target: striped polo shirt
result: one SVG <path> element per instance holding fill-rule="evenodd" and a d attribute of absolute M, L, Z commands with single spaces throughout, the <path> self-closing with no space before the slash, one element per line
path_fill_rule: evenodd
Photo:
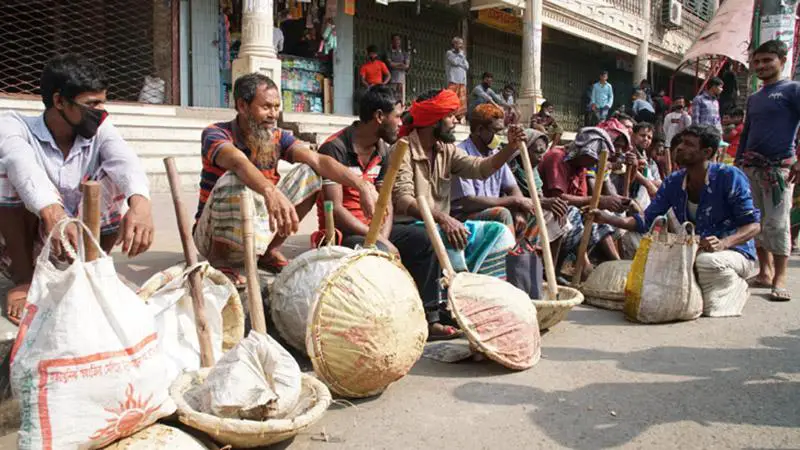
<path fill-rule="evenodd" d="M 231 121 L 216 123 L 206 127 L 202 133 L 201 142 L 202 168 L 200 180 L 200 194 L 198 208 L 195 220 L 199 219 L 210 194 L 217 181 L 227 171 L 215 163 L 216 157 L 223 144 L 232 144 L 246 155 L 249 160 L 253 161 L 257 168 L 268 180 L 277 185 L 280 178 L 277 168 L 279 158 L 293 163 L 290 150 L 297 141 L 291 132 L 277 128 L 272 131 L 273 141 L 276 145 L 276 150 L 272 159 L 266 162 L 256 161 L 254 156 L 246 144 L 236 119 Z"/>

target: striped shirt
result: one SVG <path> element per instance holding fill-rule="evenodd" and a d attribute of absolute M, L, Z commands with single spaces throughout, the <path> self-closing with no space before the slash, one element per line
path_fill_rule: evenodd
<path fill-rule="evenodd" d="M 244 137 L 235 119 L 229 122 L 216 123 L 206 127 L 202 133 L 201 142 L 202 168 L 200 180 L 200 193 L 198 209 L 195 219 L 200 217 L 210 194 L 217 181 L 227 171 L 216 163 L 216 158 L 223 144 L 231 144 L 244 153 L 255 164 L 257 169 L 270 181 L 276 185 L 280 179 L 278 171 L 278 160 L 283 159 L 289 162 L 293 162 L 291 155 L 291 149 L 298 140 L 288 131 L 276 128 L 272 132 L 273 141 L 276 145 L 274 156 L 268 162 L 254 161 L 255 157 L 245 143 Z"/>

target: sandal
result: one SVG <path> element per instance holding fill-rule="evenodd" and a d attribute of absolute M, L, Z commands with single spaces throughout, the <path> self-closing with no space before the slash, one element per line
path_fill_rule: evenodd
<path fill-rule="evenodd" d="M 759 277 L 755 277 L 748 280 L 748 285 L 753 288 L 773 288 L 773 286 L 771 282 L 766 282 L 762 279 L 757 278 Z"/>
<path fill-rule="evenodd" d="M 429 335 L 427 341 L 429 342 L 449 340 L 455 339 L 463 336 L 463 331 L 456 328 L 456 327 L 449 325 L 445 325 L 439 322 L 434 322 L 429 325 Z"/>
<path fill-rule="evenodd" d="M 791 293 L 788 289 L 779 287 L 774 287 L 769 298 L 770 301 L 777 302 L 786 302 L 791 300 Z"/>
<path fill-rule="evenodd" d="M 240 271 L 232 267 L 225 266 L 223 267 L 215 267 L 218 271 L 224 274 L 234 285 L 236 289 L 245 289 L 247 280 L 240 272 Z"/>
<path fill-rule="evenodd" d="M 8 320 L 19 327 L 25 309 L 28 292 L 31 286 L 30 284 L 21 284 L 10 289 L 7 294 L 6 301 L 6 313 Z"/>
<path fill-rule="evenodd" d="M 289 263 L 289 261 L 283 254 L 276 250 L 268 253 L 259 258 L 257 264 L 259 268 L 274 274 L 280 273 Z"/>

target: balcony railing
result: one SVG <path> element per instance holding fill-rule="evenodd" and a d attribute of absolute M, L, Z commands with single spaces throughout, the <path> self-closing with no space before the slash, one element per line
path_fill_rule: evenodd
<path fill-rule="evenodd" d="M 633 14 L 637 16 L 642 16 L 642 4 L 641 0 L 606 0 L 606 2 L 611 4 L 619 10 Z"/>

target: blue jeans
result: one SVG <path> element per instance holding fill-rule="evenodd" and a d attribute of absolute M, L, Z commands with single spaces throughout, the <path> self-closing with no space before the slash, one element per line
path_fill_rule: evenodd
<path fill-rule="evenodd" d="M 600 120 L 601 121 L 602 121 L 606 120 L 610 109 L 610 107 L 603 107 L 597 109 L 597 113 Z"/>

